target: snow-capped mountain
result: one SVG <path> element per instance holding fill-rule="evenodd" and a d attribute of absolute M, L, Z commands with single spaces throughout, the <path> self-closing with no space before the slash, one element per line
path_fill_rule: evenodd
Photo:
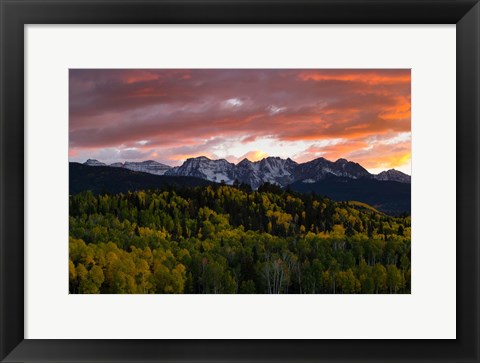
<path fill-rule="evenodd" d="M 288 185 L 295 180 L 294 174 L 298 164 L 289 158 L 285 159 L 282 159 L 278 157 L 268 157 L 258 161 L 252 162 L 247 159 L 244 159 L 235 166 L 235 176 L 237 180 L 243 183 L 250 184 L 255 190 L 263 183 L 267 182 L 284 186 Z"/>
<path fill-rule="evenodd" d="M 244 159 L 237 164 L 231 163 L 224 159 L 214 160 L 203 156 L 188 159 L 180 166 L 173 167 L 150 160 L 141 162 L 112 163 L 109 167 L 117 167 L 159 175 L 176 176 L 186 176 L 195 177 L 219 183 L 223 182 L 231 186 L 236 181 L 251 185 L 253 189 L 257 189 L 261 184 L 267 182 L 284 187 L 295 182 L 314 183 L 333 176 L 354 179 L 375 179 L 381 181 L 394 181 L 404 183 L 410 183 L 410 176 L 393 169 L 375 175 L 370 173 L 359 164 L 345 159 L 339 159 L 333 162 L 321 157 L 308 162 L 299 164 L 289 158 L 269 157 L 254 162 Z M 97 166 L 108 166 L 96 160 L 90 158 L 84 165 Z"/>
<path fill-rule="evenodd" d="M 201 157 L 191 158 L 187 159 L 181 166 L 172 168 L 165 173 L 165 175 L 178 176 L 189 176 L 196 177 L 220 183 L 223 182 L 227 184 L 232 184 L 235 180 L 235 164 L 229 162 L 224 159 L 216 160 L 212 160 L 206 157 L 202 156 Z"/>
<path fill-rule="evenodd" d="M 411 176 L 399 171 L 394 169 L 389 169 L 391 170 L 384 171 L 376 175 L 374 175 L 374 178 L 381 181 L 394 181 L 402 183 L 411 183 Z"/>
<path fill-rule="evenodd" d="M 278 184 L 284 186 L 294 181 L 294 171 L 298 164 L 289 158 L 285 160 L 278 157 L 268 157 L 259 161 L 253 162 L 245 159 L 236 165 L 223 159 L 217 160 L 212 160 L 202 156 L 200 157 L 187 159 L 181 166 L 170 169 L 165 175 L 169 175 L 192 176 L 216 182 L 223 182 L 230 185 L 236 180 L 243 183 L 249 184 L 256 190 L 261 184 L 266 182 Z"/>
<path fill-rule="evenodd" d="M 136 162 L 114 163 L 109 165 L 112 167 L 119 167 L 128 169 L 134 171 L 146 172 L 152 174 L 158 175 L 162 175 L 166 173 L 171 167 L 167 165 L 151 160 L 140 162 Z"/>
<path fill-rule="evenodd" d="M 307 183 L 312 183 L 321 180 L 330 175 L 341 177 L 346 177 L 356 179 L 366 177 L 372 177 L 372 175 L 358 163 L 351 162 L 345 159 L 338 159 L 337 161 L 333 162 L 321 157 L 299 165 L 295 172 L 295 181 L 302 180 Z"/>
<path fill-rule="evenodd" d="M 223 159 L 219 160 L 211 160 L 205 157 L 192 158 L 187 159 L 182 166 L 173 168 L 168 171 L 165 175 L 172 175 L 193 176 L 217 182 L 223 181 L 227 184 L 232 184 L 236 180 L 243 183 L 250 184 L 253 189 L 257 189 L 261 184 L 267 182 L 284 186 L 299 180 L 304 180 L 307 182 L 314 182 L 321 180 L 330 175 L 346 177 L 357 179 L 363 177 L 373 177 L 370 173 L 358 164 L 342 159 L 332 162 L 322 158 L 316 159 L 307 163 L 299 164 L 289 158 L 285 159 L 277 157 L 268 157 L 259 161 L 251 162 L 247 158 L 235 165 Z"/>
<path fill-rule="evenodd" d="M 95 159 L 89 159 L 83 164 L 90 166 L 107 166 L 106 164 L 99 161 Z"/>

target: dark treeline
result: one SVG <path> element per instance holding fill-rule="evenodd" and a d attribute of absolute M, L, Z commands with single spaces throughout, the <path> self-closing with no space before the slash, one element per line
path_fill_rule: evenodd
<path fill-rule="evenodd" d="M 392 217 L 382 214 L 365 204 L 353 202 L 337 202 L 312 194 L 298 194 L 266 183 L 254 192 L 244 185 L 195 187 L 98 195 L 86 191 L 70 197 L 70 293 L 410 293 L 410 216 Z"/>

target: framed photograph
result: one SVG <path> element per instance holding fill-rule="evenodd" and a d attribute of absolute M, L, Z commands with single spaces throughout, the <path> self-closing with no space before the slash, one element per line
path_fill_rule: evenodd
<path fill-rule="evenodd" d="M 378 361 L 479 362 L 479 156 L 480 6 L 477 1 L 316 1 L 284 2 L 222 1 L 5 1 L 1 2 L 1 230 L 0 359 L 5 362 L 86 361 Z"/>

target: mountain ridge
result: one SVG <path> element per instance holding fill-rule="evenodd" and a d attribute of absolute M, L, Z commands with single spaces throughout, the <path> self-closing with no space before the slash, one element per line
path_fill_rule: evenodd
<path fill-rule="evenodd" d="M 307 183 L 315 183 L 324 179 L 329 176 L 343 177 L 353 179 L 374 179 L 380 181 L 392 181 L 409 184 L 411 183 L 411 176 L 394 169 L 386 170 L 378 174 L 372 174 L 358 163 L 342 158 L 332 161 L 320 157 L 304 163 L 298 163 L 289 158 L 285 159 L 271 156 L 257 161 L 251 161 L 245 158 L 236 164 L 223 159 L 210 159 L 205 156 L 201 156 L 186 159 L 182 165 L 173 167 L 151 160 L 136 162 L 115 163 L 108 165 L 95 159 L 88 159 L 83 165 L 99 167 L 98 166 L 116 167 L 158 175 L 175 176 L 190 176 L 218 183 L 223 183 L 231 185 L 236 181 L 251 185 L 252 189 L 257 189 L 260 185 L 267 182 L 285 187 L 290 184 L 301 181 Z"/>

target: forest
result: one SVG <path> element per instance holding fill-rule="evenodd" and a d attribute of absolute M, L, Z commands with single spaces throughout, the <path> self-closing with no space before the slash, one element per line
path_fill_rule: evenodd
<path fill-rule="evenodd" d="M 227 294 L 231 293 L 252 294 L 374 294 L 411 293 L 411 219 L 409 215 L 389 216 L 365 204 L 357 202 L 336 202 L 315 193 L 299 193 L 266 183 L 254 192 L 248 185 L 236 183 L 232 186 L 216 185 L 188 187 L 166 186 L 159 190 L 145 190 L 114 194 L 85 191 L 69 196 L 69 293 L 74 294 L 152 294 L 174 293 L 197 294 Z"/>

